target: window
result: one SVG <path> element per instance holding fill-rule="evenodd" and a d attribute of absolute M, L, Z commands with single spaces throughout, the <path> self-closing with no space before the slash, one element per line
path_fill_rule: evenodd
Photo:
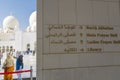
<path fill-rule="evenodd" d="M 30 51 L 30 44 L 28 42 L 27 46 L 27 50 Z"/>
<path fill-rule="evenodd" d="M 2 53 L 6 52 L 5 51 L 5 46 L 3 46 L 2 49 Z"/>
<path fill-rule="evenodd" d="M 10 51 L 13 51 L 13 46 L 10 46 Z"/>
<path fill-rule="evenodd" d="M 6 50 L 8 53 L 9 49 L 9 46 L 6 46 Z"/>

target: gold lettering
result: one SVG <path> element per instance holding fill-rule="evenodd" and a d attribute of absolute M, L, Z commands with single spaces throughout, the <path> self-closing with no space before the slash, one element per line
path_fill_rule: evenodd
<path fill-rule="evenodd" d="M 62 37 L 64 35 L 61 33 L 50 33 L 50 34 L 46 36 L 46 38 L 53 37 Z"/>
<path fill-rule="evenodd" d="M 68 34 L 64 35 L 64 37 L 73 37 L 77 35 L 74 33 L 66 33 Z"/>
<path fill-rule="evenodd" d="M 70 29 L 71 30 L 76 28 L 76 26 L 72 25 L 68 25 L 63 27 L 66 29 Z"/>
<path fill-rule="evenodd" d="M 115 28 L 108 26 L 98 26 L 98 30 L 113 30 Z"/>
<path fill-rule="evenodd" d="M 86 29 L 95 30 L 97 30 L 97 27 L 95 26 L 86 26 Z"/>
<path fill-rule="evenodd" d="M 65 48 L 64 51 L 68 53 L 73 52 L 77 52 L 77 48 Z"/>
<path fill-rule="evenodd" d="M 99 41 L 95 40 L 87 40 L 87 43 L 90 44 L 99 44 Z"/>
<path fill-rule="evenodd" d="M 57 41 L 53 40 L 49 43 L 54 44 L 62 44 L 64 42 L 61 40 L 55 40 Z"/>
<path fill-rule="evenodd" d="M 87 33 L 86 36 L 89 37 L 96 37 L 96 34 L 92 33 Z"/>
<path fill-rule="evenodd" d="M 84 50 L 84 48 L 82 48 L 79 50 L 83 52 Z"/>
<path fill-rule="evenodd" d="M 113 40 L 113 43 L 116 44 L 120 44 L 120 40 Z"/>
<path fill-rule="evenodd" d="M 83 35 L 83 33 L 80 33 L 81 38 Z"/>
<path fill-rule="evenodd" d="M 83 40 L 80 40 L 80 43 L 83 44 Z"/>
<path fill-rule="evenodd" d="M 118 35 L 116 34 L 111 33 L 110 36 L 113 37 L 118 37 Z"/>
<path fill-rule="evenodd" d="M 90 52 L 101 52 L 103 50 L 100 48 L 87 48 L 87 51 Z"/>
<path fill-rule="evenodd" d="M 109 34 L 103 34 L 99 33 L 98 32 L 97 37 L 109 37 Z"/>
<path fill-rule="evenodd" d="M 49 25 L 48 30 L 49 28 L 49 31 L 53 29 L 63 29 L 63 25 Z"/>
<path fill-rule="evenodd" d="M 80 24 L 79 29 L 83 29 L 83 26 L 81 25 Z"/>
<path fill-rule="evenodd" d="M 100 43 L 103 44 L 112 44 L 112 41 L 102 40 L 100 40 Z"/>
<path fill-rule="evenodd" d="M 76 44 L 76 41 L 72 40 L 74 41 L 70 40 L 66 40 L 68 41 L 64 42 L 64 44 Z"/>

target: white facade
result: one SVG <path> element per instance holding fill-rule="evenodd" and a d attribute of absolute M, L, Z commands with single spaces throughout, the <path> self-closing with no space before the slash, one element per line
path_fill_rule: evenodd
<path fill-rule="evenodd" d="M 29 25 L 29 29 L 28 31 L 28 26 L 26 30 L 27 31 L 21 31 L 19 25 L 20 25 L 17 19 L 13 16 L 7 16 L 3 21 L 3 29 L 0 29 L 0 50 L 1 52 L 12 51 L 10 50 L 15 51 L 25 51 L 29 48 L 31 50 L 35 50 L 36 44 L 35 46 L 36 42 L 36 11 L 34 11 L 30 16 L 29 21 L 30 27 Z"/>

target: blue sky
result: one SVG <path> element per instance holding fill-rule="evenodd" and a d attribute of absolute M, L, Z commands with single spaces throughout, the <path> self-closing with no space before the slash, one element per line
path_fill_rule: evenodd
<path fill-rule="evenodd" d="M 29 18 L 32 12 L 36 11 L 36 5 L 37 7 L 36 2 L 36 0 L 0 0 L 0 28 L 4 27 L 3 26 L 3 22 L 4 18 L 8 16 L 12 13 L 13 16 L 16 17 L 19 22 L 19 26 L 21 30 L 26 31 L 24 30 L 28 27 L 26 26 L 29 26 Z"/>

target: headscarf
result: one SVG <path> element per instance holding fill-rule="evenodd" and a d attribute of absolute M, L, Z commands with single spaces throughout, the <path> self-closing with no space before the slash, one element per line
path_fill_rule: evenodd
<path fill-rule="evenodd" d="M 13 66 L 14 64 L 14 62 L 10 54 L 8 52 L 5 62 L 4 61 L 3 65 L 6 65 L 6 67 Z"/>

